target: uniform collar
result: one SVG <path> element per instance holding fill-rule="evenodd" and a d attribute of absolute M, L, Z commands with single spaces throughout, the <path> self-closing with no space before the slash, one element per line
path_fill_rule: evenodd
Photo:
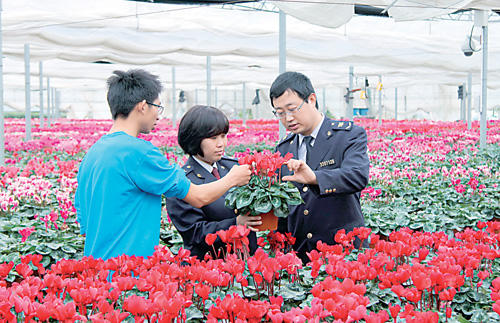
<path fill-rule="evenodd" d="M 215 162 L 213 165 L 209 165 L 201 160 L 194 156 L 192 156 L 194 160 L 204 168 L 210 173 L 212 173 L 213 168 L 217 168 L 217 164 Z"/>
<path fill-rule="evenodd" d="M 316 139 L 320 129 L 325 119 L 325 115 L 323 114 L 322 113 L 322 118 L 320 122 L 318 124 L 313 131 L 310 136 L 314 137 L 313 138 L 313 142 Z M 302 143 L 305 136 L 301 134 L 298 134 L 299 141 L 298 142 L 299 147 Z"/>

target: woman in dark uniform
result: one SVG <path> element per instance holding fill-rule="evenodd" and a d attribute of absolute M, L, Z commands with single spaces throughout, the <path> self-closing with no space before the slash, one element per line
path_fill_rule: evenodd
<path fill-rule="evenodd" d="M 183 168 L 188 179 L 194 184 L 208 183 L 225 176 L 233 166 L 237 164 L 237 160 L 224 156 L 224 151 L 227 144 L 227 134 L 229 130 L 229 121 L 223 112 L 211 106 L 196 105 L 187 111 L 179 123 L 178 138 L 179 145 L 189 157 Z M 173 223 L 183 238 L 184 248 L 190 250 L 192 255 L 197 256 L 201 261 L 207 253 L 211 251 L 213 259 L 217 257 L 213 252 L 212 246 L 208 246 L 205 241 L 206 234 L 215 233 L 220 230 L 225 230 L 234 225 L 247 225 L 252 231 L 259 231 L 251 227 L 261 224 L 260 216 L 254 216 L 236 215 L 232 209 L 225 207 L 224 197 L 227 193 L 214 202 L 201 208 L 196 208 L 177 198 L 166 198 L 166 204 L 168 213 Z M 255 232 L 251 232 L 249 236 L 250 246 L 250 252 L 253 253 L 257 247 Z M 225 245 L 218 237 L 214 244 L 215 250 L 225 250 Z M 222 253 L 218 256 L 222 257 Z"/>

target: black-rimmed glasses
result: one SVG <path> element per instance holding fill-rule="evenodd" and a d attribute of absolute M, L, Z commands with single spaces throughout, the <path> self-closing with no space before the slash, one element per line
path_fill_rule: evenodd
<path fill-rule="evenodd" d="M 164 107 L 160 105 L 152 103 L 146 101 L 147 104 L 155 106 L 158 108 L 158 114 L 161 115 L 163 113 L 164 109 Z"/>
<path fill-rule="evenodd" d="M 301 103 L 299 107 L 294 108 L 287 110 L 289 111 L 278 112 L 274 110 L 273 113 L 277 118 L 282 118 L 286 116 L 287 115 L 294 115 L 298 113 L 298 112 L 301 108 L 306 100 L 304 99 L 302 103 Z"/>

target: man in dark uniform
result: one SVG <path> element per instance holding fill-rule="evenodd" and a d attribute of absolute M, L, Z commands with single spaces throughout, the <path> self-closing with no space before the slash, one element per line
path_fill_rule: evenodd
<path fill-rule="evenodd" d="M 278 232 L 291 232 L 296 239 L 294 248 L 304 263 L 309 261 L 307 253 L 316 248 L 318 240 L 331 245 L 335 244 L 334 236 L 340 229 L 345 229 L 346 233 L 365 224 L 360 204 L 360 193 L 367 185 L 369 178 L 369 159 L 367 153 L 367 136 L 365 130 L 349 121 L 333 121 L 319 112 L 316 94 L 309 78 L 298 72 L 284 72 L 271 84 L 270 97 L 275 115 L 290 133 L 279 142 L 276 148 L 283 156 L 290 151 L 294 157 L 282 170 L 283 180 L 293 181 L 300 191 L 305 204 L 290 207 L 290 215 L 286 218 L 280 218 Z"/>

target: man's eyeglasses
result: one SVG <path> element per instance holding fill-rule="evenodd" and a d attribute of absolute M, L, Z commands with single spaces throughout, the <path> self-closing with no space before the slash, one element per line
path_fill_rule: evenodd
<path fill-rule="evenodd" d="M 302 103 L 301 103 L 299 107 L 294 108 L 287 110 L 289 111 L 278 112 L 274 110 L 273 113 L 274 114 L 276 118 L 283 118 L 287 115 L 294 115 L 298 113 L 298 112 L 301 108 L 306 100 L 304 99 Z"/>
<path fill-rule="evenodd" d="M 163 112 L 164 111 L 164 107 L 163 106 L 152 103 L 146 101 L 147 104 L 155 106 L 158 108 L 158 113 L 160 116 Z"/>

